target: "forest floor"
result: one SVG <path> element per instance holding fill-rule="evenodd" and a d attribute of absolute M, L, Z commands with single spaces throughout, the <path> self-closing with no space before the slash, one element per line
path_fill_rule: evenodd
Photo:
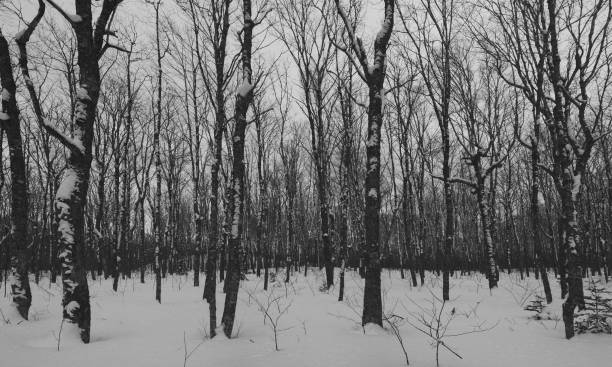
<path fill-rule="evenodd" d="M 428 272 L 424 287 L 411 287 L 409 280 L 400 279 L 399 272 L 386 270 L 382 273 L 384 310 L 390 321 L 384 321 L 385 328 L 361 327 L 360 316 L 364 281 L 353 271 L 346 273 L 345 302 L 338 302 L 338 286 L 326 292 L 318 290 L 324 279 L 323 274 L 316 269 L 306 277 L 297 273 L 286 286 L 282 272 L 265 292 L 262 280 L 251 274 L 241 285 L 233 340 L 220 336 L 208 340 L 208 305 L 202 299 L 203 284 L 198 288 L 193 287 L 193 276 L 169 276 L 163 280 L 162 305 L 154 301 L 154 282 L 148 277 L 146 284 L 140 284 L 137 278 L 121 280 L 119 292 L 112 292 L 112 279 L 90 281 L 92 316 L 92 336 L 90 345 L 82 345 L 67 325 L 63 326 L 58 352 L 58 337 L 61 320 L 61 289 L 44 278 L 39 285 L 32 283 L 33 301 L 29 321 L 20 322 L 12 311 L 7 297 L 0 298 L 3 317 L 0 321 L 0 366 L 23 367 L 83 366 L 92 367 L 148 367 L 199 366 L 208 367 L 257 366 L 274 367 L 406 366 L 406 359 L 394 330 L 399 332 L 412 366 L 436 366 L 435 340 L 427 335 L 432 312 L 438 315 L 443 326 L 450 320 L 439 350 L 439 366 L 473 367 L 484 366 L 557 367 L 606 366 L 612 361 L 612 335 L 581 334 L 569 341 L 564 338 L 563 323 L 560 319 L 561 303 L 557 281 L 552 283 L 555 300 L 550 308 L 549 320 L 534 320 L 523 308 L 535 295 L 543 293 L 540 282 L 532 278 L 521 280 L 519 274 L 503 275 L 499 287 L 490 292 L 483 275 L 457 276 L 451 279 L 451 301 L 440 307 L 441 279 Z M 274 333 L 269 319 L 264 323 L 263 307 L 277 324 L 279 352 L 275 350 Z M 218 321 L 222 314 L 224 297 L 221 283 L 217 289 Z"/>

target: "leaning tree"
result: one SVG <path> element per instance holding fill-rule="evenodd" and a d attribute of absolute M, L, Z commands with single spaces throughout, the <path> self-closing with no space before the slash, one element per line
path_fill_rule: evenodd
<path fill-rule="evenodd" d="M 74 99 L 74 115 L 71 135 L 65 132 L 47 120 L 29 74 L 26 47 L 26 42 L 20 43 L 20 64 L 39 124 L 45 128 L 50 135 L 59 140 L 68 152 L 63 176 L 55 197 L 55 208 L 62 277 L 63 293 L 62 303 L 64 321 L 78 325 L 82 341 L 88 343 L 90 339 L 90 329 L 91 313 L 85 265 L 85 244 L 84 218 L 92 158 L 92 145 L 97 105 L 101 86 L 101 77 L 99 61 L 106 51 L 112 48 L 122 50 L 119 46 L 109 42 L 109 36 L 115 34 L 110 28 L 118 7 L 122 0 L 103 0 L 98 18 L 94 23 L 91 0 L 75 0 L 76 14 L 68 13 L 52 0 L 47 0 L 73 28 L 77 43 L 79 73 L 77 93 Z M 39 13 L 44 11 L 44 1 L 39 0 Z"/>

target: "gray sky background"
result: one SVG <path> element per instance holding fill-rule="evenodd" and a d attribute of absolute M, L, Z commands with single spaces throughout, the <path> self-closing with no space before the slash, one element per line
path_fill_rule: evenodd
<path fill-rule="evenodd" d="M 135 21 L 144 33 L 149 31 L 153 21 L 154 21 L 152 7 L 144 2 L 144 0 L 124 0 L 118 12 L 118 24 L 122 21 Z M 363 0 L 363 32 L 364 39 L 368 39 L 367 35 L 377 32 L 382 20 L 384 2 L 381 0 Z M 0 26 L 6 34 L 10 36 L 16 32 L 16 29 L 22 27 L 13 15 L 3 10 L 0 10 Z M 30 19 L 35 15 L 37 7 L 37 0 L 12 0 L 14 4 L 18 4 L 21 7 L 26 18 Z M 74 13 L 74 0 L 55 0 L 56 3 L 69 13 Z M 177 15 L 177 11 L 172 6 L 175 0 L 165 0 L 164 10 L 167 15 Z M 47 9 L 44 17 L 59 20 L 62 18 L 57 11 L 47 4 Z M 93 5 L 99 5 L 102 1 L 96 0 Z M 11 0 L 0 0 L 0 3 L 4 2 L 8 3 Z M 257 6 L 257 0 L 254 0 L 254 7 Z"/>
<path fill-rule="evenodd" d="M 134 25 L 139 34 L 136 49 L 146 53 L 154 51 L 154 12 L 152 7 L 143 0 L 124 0 L 117 13 L 113 28 L 121 30 L 122 27 Z M 380 28 L 383 15 L 384 0 L 363 0 L 363 24 L 357 33 L 363 38 L 367 48 L 371 50 L 371 42 Z M 24 26 L 15 15 L 8 11 L 0 8 L 0 27 L 7 38 L 11 39 Z M 279 41 L 274 40 L 273 32 L 267 35 L 267 48 L 256 53 L 254 57 L 263 56 L 264 60 L 269 64 L 285 51 L 284 45 Z M 189 21 L 181 22 L 181 18 L 185 16 L 176 6 L 174 0 L 164 0 L 162 10 L 164 16 L 168 17 L 179 27 L 189 28 Z M 29 20 L 33 18 L 37 9 L 37 0 L 12 0 L 12 3 L 21 8 L 25 18 Z M 297 74 L 294 66 L 288 55 L 284 55 L 279 62 L 287 66 L 290 79 L 293 83 L 293 94 L 296 98 L 301 94 L 300 90 L 295 88 L 297 83 Z M 235 46 L 236 33 L 240 27 L 239 14 L 235 14 L 234 20 L 231 26 L 229 38 L 229 55 L 234 54 L 237 50 Z M 52 19 L 59 25 L 64 24 L 64 29 L 70 28 L 59 12 L 47 3 L 44 19 Z M 75 13 L 75 0 L 55 0 L 68 13 Z M 96 18 L 101 5 L 101 0 L 94 0 L 94 18 Z M 142 64 L 143 72 L 152 72 L 156 66 Z M 127 39 L 120 37 L 112 42 L 118 44 L 127 44 Z M 32 43 L 37 42 L 37 36 L 44 28 L 40 27 L 32 38 Z M 169 68 L 171 60 L 164 60 L 165 68 Z M 257 3 L 261 4 L 261 0 L 254 0 L 254 9 L 257 9 Z M 239 0 L 234 0 L 235 5 L 240 5 Z M 0 0 L 8 4 L 11 0 Z M 10 46 L 16 49 L 13 41 Z M 359 82 L 355 87 L 360 87 Z M 260 27 L 266 27 L 265 23 Z"/>

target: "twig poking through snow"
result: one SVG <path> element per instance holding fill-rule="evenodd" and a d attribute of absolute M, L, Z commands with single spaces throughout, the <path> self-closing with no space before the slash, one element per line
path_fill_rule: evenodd
<path fill-rule="evenodd" d="M 205 342 L 203 341 L 201 342 L 197 345 L 190 351 L 188 352 L 187 350 L 186 333 L 184 330 L 183 334 L 184 352 L 184 362 L 183 367 L 186 367 L 188 359 L 192 356 L 191 355 Z"/>
<path fill-rule="evenodd" d="M 55 336 L 55 332 L 52 332 L 54 337 L 57 341 L 57 350 L 58 352 L 60 351 L 61 333 L 62 335 L 63 325 L 66 319 L 62 318 L 59 331 L 57 337 Z"/>

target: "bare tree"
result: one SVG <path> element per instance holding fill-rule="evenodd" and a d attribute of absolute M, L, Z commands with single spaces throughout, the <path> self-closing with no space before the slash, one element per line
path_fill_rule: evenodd
<path fill-rule="evenodd" d="M 362 324 L 373 323 L 382 326 L 382 304 L 380 278 L 381 265 L 380 260 L 380 238 L 379 221 L 380 199 L 380 159 L 381 129 L 383 121 L 383 114 L 384 86 L 386 67 L 386 54 L 393 27 L 395 0 L 385 0 L 384 19 L 381 29 L 377 34 L 374 43 L 374 55 L 372 65 L 368 63 L 367 54 L 364 48 L 362 40 L 355 35 L 355 28 L 344 11 L 339 0 L 335 0 L 336 6 L 345 28 L 349 36 L 348 40 L 350 49 L 341 47 L 355 67 L 358 73 L 369 89 L 368 122 L 368 132 L 366 146 L 365 215 L 365 241 L 368 254 L 365 281 Z"/>
<path fill-rule="evenodd" d="M 332 247 L 329 223 L 330 219 L 329 196 L 329 158 L 330 142 L 329 117 L 327 113 L 334 88 L 332 84 L 327 82 L 335 50 L 330 37 L 335 37 L 335 32 L 325 28 L 326 19 L 331 13 L 330 3 L 306 1 L 284 1 L 276 0 L 278 21 L 273 25 L 277 36 L 287 49 L 298 70 L 299 82 L 303 92 L 303 99 L 299 106 L 306 116 L 310 128 L 312 157 L 316 174 L 317 195 L 321 228 L 321 238 L 323 246 L 323 257 L 326 273 L 326 288 L 334 284 L 334 269 L 332 257 Z M 332 35 L 324 34 L 331 31 Z"/>
<path fill-rule="evenodd" d="M 452 174 L 451 169 L 450 119 L 451 89 L 451 70 L 452 44 L 455 31 L 454 26 L 455 2 L 446 0 L 419 0 L 423 12 L 415 12 L 407 17 L 403 15 L 400 7 L 400 18 L 405 31 L 414 47 L 415 58 L 417 63 L 441 132 L 443 156 L 442 165 L 442 180 L 444 184 L 445 221 L 444 232 L 443 299 L 449 301 L 451 261 L 455 231 L 455 219 L 452 184 L 449 180 Z M 408 23 L 410 21 L 416 26 L 416 30 L 412 29 Z M 440 61 L 436 63 L 431 62 L 434 58 Z"/>
<path fill-rule="evenodd" d="M 192 0 L 178 4 L 189 14 L 193 24 L 195 48 L 197 59 L 197 66 L 203 80 L 207 98 L 215 112 L 215 121 L 213 134 L 209 145 L 212 150 L 210 207 L 207 260 L 206 265 L 206 278 L 203 297 L 209 304 L 210 324 L 211 336 L 215 335 L 215 330 L 217 326 L 216 315 L 217 250 L 220 242 L 219 237 L 219 199 L 220 181 L 219 177 L 222 163 L 223 141 L 223 135 L 226 130 L 227 119 L 225 110 L 226 92 L 227 87 L 236 68 L 234 59 L 229 67 L 226 63 L 227 53 L 227 41 L 230 25 L 229 19 L 231 12 L 230 6 L 233 0 L 216 0 L 209 2 L 211 6 Z M 207 68 L 204 62 L 211 53 L 214 61 L 214 67 L 212 71 Z M 200 36 L 202 32 L 206 43 L 202 46 Z"/>
<path fill-rule="evenodd" d="M 11 287 L 12 301 L 20 315 L 27 320 L 32 300 L 29 282 L 27 254 L 28 240 L 28 183 L 26 179 L 26 167 L 23 150 L 23 144 L 21 133 L 20 112 L 17 105 L 16 94 L 17 89 L 12 68 L 8 42 L 0 30 L 0 83 L 2 87 L 1 95 L 0 126 L 6 135 L 9 150 L 11 181 L 11 229 L 9 235 L 11 278 Z M 22 50 L 44 14 L 44 3 L 40 2 L 39 11 L 32 21 L 27 25 L 26 29 L 16 36 L 16 40 Z M 22 54 L 20 64 L 26 56 Z"/>
<path fill-rule="evenodd" d="M 496 76 L 490 60 L 485 59 L 482 65 L 473 66 L 468 60 L 471 55 L 468 50 L 463 57 L 454 59 L 455 66 L 455 75 L 453 86 L 456 91 L 456 103 L 461 106 L 459 115 L 462 122 L 461 126 L 453 126 L 458 141 L 463 148 L 465 154 L 464 159 L 473 171 L 474 181 L 456 177 L 449 178 L 450 182 L 468 185 L 476 195 L 480 220 L 482 224 L 483 237 L 486 254 L 486 272 L 490 289 L 497 287 L 499 276 L 492 233 L 495 224 L 492 219 L 491 206 L 495 206 L 495 201 L 490 199 L 493 193 L 489 191 L 487 184 L 494 180 L 493 176 L 497 170 L 507 158 L 515 140 L 504 141 L 504 126 L 510 126 L 512 114 L 509 110 L 513 107 L 507 103 L 508 97 L 502 93 L 502 80 Z M 499 149 L 506 144 L 504 153 L 500 158 L 494 153 L 495 149 Z M 476 75 L 477 71 L 480 76 L 480 81 Z"/>
<path fill-rule="evenodd" d="M 20 48 L 21 60 L 20 65 L 25 79 L 30 81 L 27 86 L 39 124 L 62 143 L 69 152 L 62 181 L 56 193 L 55 206 L 61 252 L 60 256 L 62 268 L 63 298 L 62 302 L 64 319 L 79 326 L 82 341 L 88 344 L 90 337 L 90 327 L 91 313 L 89 301 L 89 292 L 84 265 L 85 250 L 84 221 L 84 214 L 90 175 L 92 141 L 94 133 L 94 124 L 101 83 L 99 60 L 109 48 L 122 49 L 109 42 L 109 27 L 121 0 L 104 0 L 99 16 L 94 26 L 92 12 L 92 5 L 90 1 L 75 1 L 76 14 L 69 14 L 54 2 L 47 0 L 57 10 L 74 29 L 77 41 L 79 76 L 79 85 L 74 103 L 74 119 L 71 137 L 45 120 L 36 91 L 29 75 L 25 45 Z M 39 9 L 45 4 L 40 0 Z"/>
<path fill-rule="evenodd" d="M 157 66 L 157 91 L 156 112 L 154 116 L 154 123 L 155 125 L 153 139 L 153 151 L 155 163 L 155 193 L 153 219 L 153 227 L 155 250 L 154 254 L 155 290 L 155 299 L 161 304 L 161 287 L 162 271 L 161 260 L 162 232 L 161 202 L 162 192 L 162 176 L 160 136 L 161 132 L 162 112 L 162 90 L 163 76 L 162 61 L 168 49 L 162 50 L 161 46 L 160 9 L 162 4 L 162 0 L 157 0 L 154 2 L 148 2 L 154 7 L 155 15 L 155 37 L 157 57 L 156 56 Z"/>
<path fill-rule="evenodd" d="M 554 167 L 541 166 L 553 179 L 561 201 L 559 216 L 560 260 L 560 269 L 562 296 L 569 295 L 563 306 L 563 315 L 567 339 L 574 336 L 573 316 L 575 307 L 584 308 L 582 277 L 582 264 L 579 253 L 581 241 L 579 234 L 579 202 L 583 179 L 602 122 L 606 105 L 605 99 L 610 83 L 611 68 L 605 57 L 609 51 L 609 25 L 612 18 L 612 3 L 608 0 L 601 0 L 590 3 L 559 3 L 555 0 L 541 0 L 534 4 L 517 3 L 509 5 L 498 3 L 493 7 L 483 7 L 492 17 L 500 31 L 488 34 L 483 30 L 479 34 L 483 48 L 498 60 L 498 71 L 507 83 L 521 91 L 525 97 L 543 117 L 551 143 L 551 156 Z M 559 46 L 564 38 L 571 40 L 568 46 Z M 509 31 L 508 25 L 516 31 Z"/>
<path fill-rule="evenodd" d="M 247 124 L 247 112 L 252 100 L 254 83 L 252 76 L 251 56 L 252 52 L 253 29 L 259 20 L 252 17 L 251 0 L 243 0 L 243 23 L 241 43 L 241 79 L 236 94 L 235 118 L 236 122 L 232 139 L 233 147 L 233 159 L 231 183 L 228 192 L 228 217 L 231 224 L 231 230 L 229 240 L 229 272 L 226 281 L 228 285 L 226 295 L 222 323 L 224 332 L 227 337 L 231 337 L 234 322 L 239 285 L 241 273 L 240 266 L 240 253 L 242 230 L 242 217 L 244 202 L 244 179 L 245 171 L 244 156 L 245 140 Z"/>

